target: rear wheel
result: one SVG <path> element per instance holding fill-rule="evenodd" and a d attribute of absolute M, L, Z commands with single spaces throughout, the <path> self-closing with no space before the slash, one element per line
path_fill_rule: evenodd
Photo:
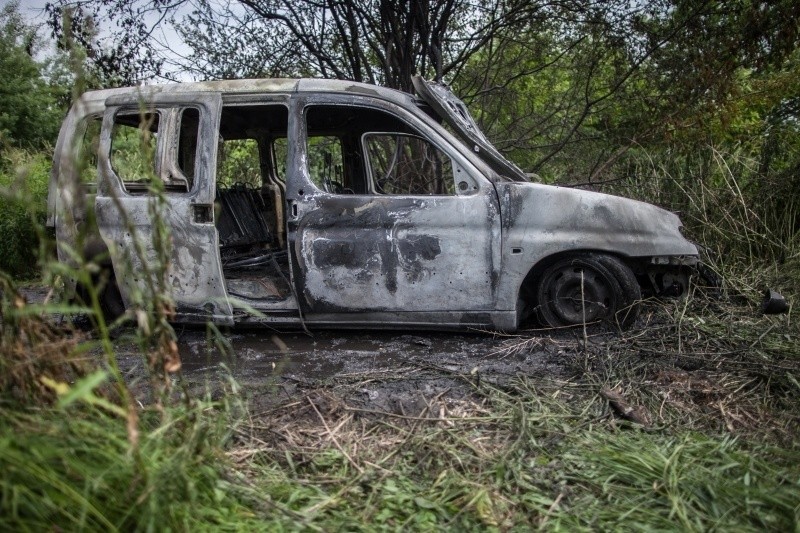
<path fill-rule="evenodd" d="M 102 311 L 107 322 L 110 323 L 122 316 L 125 312 L 125 308 L 113 269 L 109 269 L 107 280 L 102 288 L 99 295 L 99 299 Z"/>
<path fill-rule="evenodd" d="M 124 314 L 125 310 L 124 304 L 116 280 L 113 270 L 110 266 L 104 269 L 98 274 L 92 276 L 92 282 L 98 291 L 98 302 L 102 313 L 107 323 L 110 324 Z M 87 307 L 91 307 L 92 303 L 88 290 L 85 286 L 79 285 L 76 289 L 76 297 L 79 302 Z"/>
<path fill-rule="evenodd" d="M 562 257 L 547 267 L 540 276 L 536 291 L 538 317 L 543 324 L 553 327 L 563 327 L 588 323 L 604 323 L 622 328 L 630 326 L 634 321 L 638 313 L 637 301 L 641 299 L 640 288 L 632 271 L 616 257 L 606 255 L 586 253 Z"/>

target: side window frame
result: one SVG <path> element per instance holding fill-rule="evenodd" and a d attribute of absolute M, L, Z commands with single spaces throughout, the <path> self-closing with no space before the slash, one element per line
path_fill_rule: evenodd
<path fill-rule="evenodd" d="M 181 106 L 167 106 L 163 114 L 167 115 L 166 139 L 162 140 L 167 147 L 161 153 L 161 173 L 159 177 L 166 183 L 165 169 L 176 180 L 186 183 L 186 188 L 184 192 L 188 194 L 194 192 L 196 186 L 199 155 L 203 142 L 200 127 L 203 109 L 198 106 L 189 104 Z M 187 176 L 180 157 L 181 150 L 185 149 L 182 145 L 184 139 L 182 133 L 186 111 L 195 110 L 197 114 L 194 151 L 191 176 Z M 159 133 L 159 137 L 165 136 Z M 167 190 L 171 193 L 177 192 Z"/>
<path fill-rule="evenodd" d="M 454 197 L 474 194 L 487 186 L 491 186 L 490 182 L 479 172 L 477 167 L 442 135 L 408 110 L 394 103 L 361 96 L 342 98 L 337 95 L 323 99 L 297 98 L 295 102 L 299 109 L 298 117 L 301 122 L 300 126 L 304 146 L 301 148 L 307 157 L 308 127 L 308 110 L 315 107 L 334 107 L 365 108 L 388 114 L 408 127 L 414 136 L 421 138 L 436 148 L 444 155 L 450 158 L 455 172 L 457 168 L 463 175 L 463 181 L 467 184 L 463 189 L 453 175 L 453 194 L 423 194 L 406 196 L 445 197 Z M 376 192 L 364 139 L 366 135 L 374 132 L 363 132 L 360 140 L 367 190 L 364 194 L 355 194 L 361 196 L 398 196 Z M 319 188 L 311 177 L 306 156 L 304 172 L 306 184 L 314 187 L 318 192 L 340 196 L 341 194 L 327 192 Z M 388 133 L 384 130 L 376 133 Z"/>
<path fill-rule="evenodd" d="M 142 196 L 142 194 L 132 194 L 127 191 L 120 176 L 112 169 L 110 161 L 111 147 L 111 136 L 116 115 L 120 112 L 159 112 L 167 114 L 173 109 L 195 108 L 199 111 L 198 124 L 198 142 L 195 151 L 194 181 L 190 190 L 167 191 L 170 197 L 190 198 L 199 205 L 213 205 L 215 187 L 213 181 L 212 168 L 216 160 L 216 146 L 208 145 L 208 135 L 218 130 L 220 109 L 222 104 L 221 93 L 215 92 L 203 92 L 169 93 L 153 92 L 145 88 L 138 92 L 114 95 L 106 99 L 98 155 L 98 180 L 97 193 L 101 196 L 131 197 Z M 165 125 L 160 131 L 156 145 L 156 158 L 163 158 L 169 142 L 178 142 L 171 139 L 178 133 L 173 126 Z"/>
<path fill-rule="evenodd" d="M 275 152 L 274 139 L 284 137 L 271 131 L 267 130 L 255 135 L 251 135 L 246 138 L 255 140 L 257 144 L 262 185 L 275 185 L 285 190 L 285 186 L 279 175 L 278 166 L 280 162 Z M 247 107 L 281 107 L 286 115 L 286 129 L 290 128 L 292 117 L 291 99 L 288 95 L 279 93 L 273 94 L 264 94 L 255 93 L 251 94 L 223 94 L 220 112 L 223 116 L 226 108 Z M 216 184 L 217 180 L 215 165 L 214 180 Z"/>
<path fill-rule="evenodd" d="M 187 176 L 179 155 L 182 148 L 182 131 L 184 116 L 187 111 L 194 110 L 197 114 L 192 170 L 197 168 L 199 161 L 199 154 L 203 140 L 201 136 L 200 125 L 203 108 L 193 105 L 179 105 L 158 105 L 146 108 L 121 105 L 113 111 L 111 122 L 108 126 L 109 135 L 113 134 L 118 117 L 124 115 L 139 116 L 141 121 L 146 114 L 157 115 L 158 126 L 151 134 L 155 137 L 152 175 L 153 179 L 160 179 L 168 194 L 181 195 L 191 195 L 198 189 L 196 171 L 192 172 L 192 176 Z M 126 179 L 113 167 L 114 152 L 113 139 L 109 140 L 107 155 L 109 166 L 119 185 L 126 194 L 135 195 L 147 194 L 148 186 L 132 186 L 136 181 Z M 183 183 L 183 188 L 175 188 L 178 183 Z M 147 185 L 147 179 L 140 182 Z M 104 123 L 103 128 L 107 127 Z"/>

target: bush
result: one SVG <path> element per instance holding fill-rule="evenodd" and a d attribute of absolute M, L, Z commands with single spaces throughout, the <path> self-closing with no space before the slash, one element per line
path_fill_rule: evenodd
<path fill-rule="evenodd" d="M 47 194 L 50 166 L 49 154 L 45 152 L 28 152 L 16 149 L 8 149 L 2 153 L 2 164 L 0 164 L 0 236 L 0 270 L 21 278 L 31 278 L 37 271 L 37 260 L 39 245 L 39 228 L 44 226 L 47 209 Z"/>

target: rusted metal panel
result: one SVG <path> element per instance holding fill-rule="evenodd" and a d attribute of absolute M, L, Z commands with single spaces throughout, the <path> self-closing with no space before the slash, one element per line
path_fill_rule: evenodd
<path fill-rule="evenodd" d="M 491 238 L 492 221 L 488 215 L 494 199 L 481 195 L 447 198 L 391 197 L 323 197 L 309 200 L 303 207 L 304 214 L 299 224 L 296 244 L 301 275 L 299 284 L 310 310 L 317 312 L 386 310 L 401 311 L 456 311 L 492 309 L 494 305 L 493 268 L 493 248 L 499 244 Z"/>
<path fill-rule="evenodd" d="M 698 252 L 696 247 L 682 236 L 680 220 L 675 214 L 647 203 L 589 191 L 529 183 L 510 182 L 496 184 L 502 213 L 504 265 L 498 303 L 500 309 L 509 309 L 516 304 L 515 297 L 524 278 L 533 266 L 546 257 L 567 251 L 595 250 L 633 258 L 649 258 L 655 256 L 686 256 L 690 264 L 695 262 Z"/>

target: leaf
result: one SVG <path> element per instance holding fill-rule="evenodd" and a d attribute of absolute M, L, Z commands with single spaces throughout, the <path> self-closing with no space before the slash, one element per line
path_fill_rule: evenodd
<path fill-rule="evenodd" d="M 418 496 L 414 498 L 414 501 L 417 506 L 423 509 L 430 509 L 432 510 L 437 508 L 436 504 L 424 498 Z"/>
<path fill-rule="evenodd" d="M 126 410 L 119 406 L 101 397 L 94 394 L 94 389 L 106 381 L 108 377 L 108 373 L 103 370 L 99 370 L 79 380 L 75 385 L 71 387 L 66 383 L 56 381 L 46 376 L 40 377 L 40 380 L 47 386 L 55 391 L 59 398 L 58 407 L 64 408 L 78 401 L 82 401 L 86 403 L 103 409 L 111 413 L 126 418 L 127 414 Z"/>
<path fill-rule="evenodd" d="M 89 395 L 94 396 L 93 390 L 107 380 L 108 376 L 107 372 L 103 370 L 98 370 L 77 381 L 75 385 L 71 387 L 67 386 L 67 391 L 64 393 L 59 393 L 59 407 L 66 407 L 79 400 L 85 400 Z"/>
<path fill-rule="evenodd" d="M 40 379 L 41 382 L 48 387 L 54 390 L 59 397 L 69 392 L 70 389 L 68 384 L 56 381 L 46 376 L 41 376 Z"/>

